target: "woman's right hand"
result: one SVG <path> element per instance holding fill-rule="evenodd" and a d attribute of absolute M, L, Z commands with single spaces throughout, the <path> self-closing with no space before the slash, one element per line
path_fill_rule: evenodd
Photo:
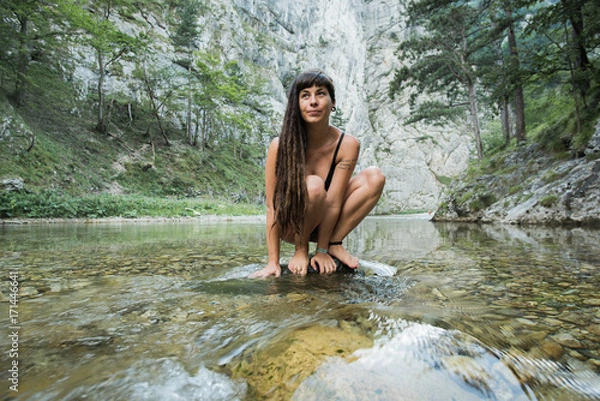
<path fill-rule="evenodd" d="M 281 266 L 276 262 L 269 262 L 264 268 L 260 270 L 253 273 L 250 277 L 252 278 L 273 276 L 278 277 L 281 275 Z"/>

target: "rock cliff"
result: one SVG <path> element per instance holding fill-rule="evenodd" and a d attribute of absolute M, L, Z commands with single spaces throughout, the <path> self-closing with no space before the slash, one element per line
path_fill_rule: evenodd
<path fill-rule="evenodd" d="M 392 101 L 388 95 L 388 86 L 398 62 L 394 53 L 403 36 L 402 3 L 383 0 L 337 0 L 301 2 L 289 0 L 238 0 L 228 1 L 212 0 L 207 12 L 201 17 L 202 36 L 198 42 L 199 49 L 218 49 L 227 60 L 246 61 L 267 80 L 268 101 L 271 110 L 272 132 L 265 133 L 265 144 L 269 137 L 277 135 L 286 100 L 286 87 L 299 71 L 309 68 L 321 68 L 331 76 L 336 84 L 338 107 L 336 122 L 362 142 L 362 155 L 358 168 L 376 165 L 383 169 L 387 177 L 385 192 L 377 211 L 382 213 L 421 209 L 436 209 L 444 186 L 440 179 L 457 176 L 466 168 L 471 151 L 472 138 L 467 128 L 458 126 L 446 129 L 404 126 L 403 122 L 409 111 L 404 97 L 400 96 Z M 161 55 L 156 63 L 167 63 L 175 59 L 168 39 L 170 34 L 165 16 L 146 16 L 142 18 L 157 39 L 154 45 Z M 82 94 L 93 89 L 94 71 L 82 61 L 76 71 L 76 78 L 82 82 Z M 126 77 L 109 77 L 106 85 L 109 90 L 127 90 Z M 124 27 L 133 31 L 141 28 L 132 25 Z M 124 66 L 123 72 L 131 71 L 132 66 Z"/>

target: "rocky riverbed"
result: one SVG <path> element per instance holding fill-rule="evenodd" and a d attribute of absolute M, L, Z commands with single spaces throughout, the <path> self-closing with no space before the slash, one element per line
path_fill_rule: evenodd
<path fill-rule="evenodd" d="M 0 231 L 2 267 L 19 274 L 21 320 L 26 335 L 21 345 L 23 397 L 98 398 L 127 394 L 130 399 L 143 399 L 145 392 L 178 394 L 189 399 L 304 399 L 328 394 L 350 399 L 398 397 L 439 399 L 440 394 L 451 394 L 458 399 L 530 400 L 527 391 L 538 398 L 579 400 L 600 399 L 600 319 L 598 230 L 586 228 L 533 227 L 439 223 L 401 218 L 371 218 L 358 228 L 347 246 L 362 259 L 388 264 L 398 272 L 387 278 L 369 274 L 298 277 L 286 273 L 279 279 L 251 280 L 246 277 L 265 263 L 264 222 L 233 221 L 115 222 L 108 224 L 51 224 L 2 226 Z"/>

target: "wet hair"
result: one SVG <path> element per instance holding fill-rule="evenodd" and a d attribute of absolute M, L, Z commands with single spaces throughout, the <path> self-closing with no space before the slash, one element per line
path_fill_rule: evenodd
<path fill-rule="evenodd" d="M 300 112 L 299 97 L 301 91 L 314 86 L 318 86 L 326 88 L 333 102 L 335 102 L 335 92 L 333 81 L 323 72 L 319 70 L 308 70 L 298 75 L 291 85 L 288 91 L 288 101 L 281 131 L 276 161 L 276 180 L 273 198 L 273 204 L 275 208 L 275 223 L 279 224 L 283 235 L 289 232 L 299 235 L 302 231 L 306 206 L 305 158 L 306 140 L 306 130 L 305 123 Z"/>

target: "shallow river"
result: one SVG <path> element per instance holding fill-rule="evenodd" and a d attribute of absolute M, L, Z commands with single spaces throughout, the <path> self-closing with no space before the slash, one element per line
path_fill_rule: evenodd
<path fill-rule="evenodd" d="M 295 276 L 284 273 L 281 278 L 251 279 L 247 276 L 267 262 L 263 222 L 246 220 L 78 224 L 0 225 L 0 263 L 3 273 L 0 320 L 4 335 L 0 336 L 2 381 L 0 399 L 35 400 L 437 400 L 600 400 L 600 230 L 577 228 L 523 228 L 512 226 L 442 224 L 411 217 L 368 218 L 346 241 L 348 249 L 362 260 L 357 274 Z M 293 248 L 283 246 L 284 263 Z"/>

